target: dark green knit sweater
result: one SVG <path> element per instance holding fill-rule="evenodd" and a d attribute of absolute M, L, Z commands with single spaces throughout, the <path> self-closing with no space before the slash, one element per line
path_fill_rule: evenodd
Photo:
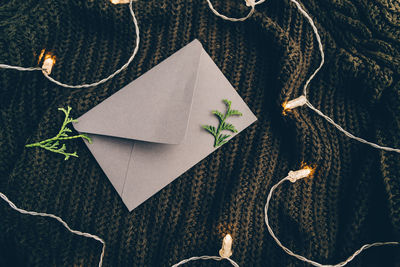
<path fill-rule="evenodd" d="M 20 208 L 57 214 L 66 220 L 72 228 L 98 235 L 106 241 L 105 266 L 169 266 L 185 258 L 200 255 L 217 255 L 224 234 L 231 233 L 234 239 L 232 258 L 242 266 L 307 266 L 285 254 L 270 237 L 265 227 L 263 209 L 270 187 L 304 162 L 316 166 L 314 178 L 291 185 L 285 184 L 278 189 L 272 200 L 270 212 L 271 225 L 283 243 L 297 253 L 322 263 L 334 264 L 345 259 L 364 243 L 400 240 L 400 154 L 381 151 L 350 140 L 305 106 L 286 116 L 282 115 L 281 102 L 300 96 L 305 81 L 318 65 L 320 57 L 312 30 L 304 18 L 288 0 L 270 0 L 256 7 L 255 15 L 243 23 L 224 22 L 210 11 L 205 0 L 139 0 L 133 4 L 141 31 L 140 50 L 132 64 L 114 79 L 98 87 L 86 89 L 67 89 L 51 83 L 39 72 L 20 72 L 0 69 L 0 189 Z M 64 161 L 63 156 L 35 148 L 23 148 L 26 144 L 56 135 L 64 117 L 56 108 L 71 105 L 73 117 L 78 117 L 182 47 L 195 38 L 199 39 L 207 51 L 258 118 L 257 122 L 136 209 L 129 213 L 115 190 L 81 140 L 68 142 L 69 149 L 78 151 L 80 157 Z M 321 34 L 326 54 L 326 64 L 310 85 L 309 101 L 353 134 L 387 146 L 400 148 L 400 3 L 396 0 L 303 0 L 303 4 L 313 18 Z M 57 58 L 52 76 L 66 83 L 77 84 L 93 82 L 110 74 L 125 63 L 134 48 L 135 36 L 127 4 L 114 6 L 107 0 L 64 1 L 60 0 L 2 0 L 0 4 L 0 63 L 35 67 L 41 50 L 53 51 Z M 101 249 L 99 242 L 71 234 L 54 220 L 22 215 L 11 209 L 4 201 L 0 201 L 0 266 L 97 266 Z M 348 266 L 396 266 L 400 263 L 399 247 L 381 247 L 366 251 Z M 231 16 L 243 16 L 248 10 L 242 1 L 214 0 L 215 9 Z M 195 262 L 189 266 L 228 266 L 227 262 Z"/>

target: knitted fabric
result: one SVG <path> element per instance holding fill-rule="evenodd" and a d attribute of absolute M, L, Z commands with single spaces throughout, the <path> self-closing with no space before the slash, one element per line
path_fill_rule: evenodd
<path fill-rule="evenodd" d="M 286 255 L 269 236 L 264 223 L 263 209 L 270 187 L 304 162 L 316 167 L 315 177 L 278 188 L 272 200 L 269 213 L 271 226 L 283 243 L 297 253 L 322 263 L 333 264 L 345 259 L 364 243 L 400 240 L 400 154 L 383 152 L 349 139 L 306 107 L 298 108 L 286 116 L 282 115 L 281 104 L 300 95 L 305 81 L 319 63 L 320 57 L 313 32 L 304 18 L 288 0 L 270 0 L 256 7 L 254 15 L 245 22 L 237 23 L 223 21 L 212 13 L 204 0 L 146 0 L 133 3 L 141 31 L 140 49 L 133 63 L 115 78 L 98 87 L 85 89 L 70 89 L 59 87 L 50 82 L 39 72 L 0 71 L 0 190 L 20 208 L 56 214 L 62 217 L 74 229 L 95 234 L 103 238 L 107 244 L 103 266 L 169 266 L 185 258 L 201 255 L 217 255 L 223 236 L 229 232 L 233 238 L 233 259 L 242 266 L 306 266 L 301 262 Z M 81 139 L 69 141 L 68 147 L 80 155 L 65 162 L 63 157 L 41 149 L 27 148 L 23 145 L 55 136 L 64 117 L 56 108 L 72 106 L 72 117 L 78 117 L 194 39 L 198 38 L 212 58 L 256 115 L 258 121 L 130 213 Z M 400 20 L 400 6 L 397 0 L 308 0 L 301 2 L 313 18 L 320 32 L 326 55 L 326 64 L 310 85 L 308 98 L 310 102 L 345 128 L 356 135 L 387 146 L 400 147 Z M 9 0 L 0 2 L 0 63 L 36 67 L 39 54 L 44 47 L 58 57 L 51 75 L 62 82 L 77 84 L 93 82 L 109 75 L 129 58 L 135 41 L 134 30 L 127 5 L 112 5 L 109 1 Z M 0 202 L 0 266 L 97 266 L 101 248 L 98 242 L 71 234 L 53 220 L 22 215 L 13 210 L 4 202 Z M 368 250 L 353 261 L 351 266 L 396 266 L 400 261 L 398 247 L 382 247 Z M 237 17 L 247 14 L 248 10 L 243 1 L 215 1 L 213 6 L 222 13 Z M 227 262 L 194 262 L 189 266 L 228 266 Z"/>

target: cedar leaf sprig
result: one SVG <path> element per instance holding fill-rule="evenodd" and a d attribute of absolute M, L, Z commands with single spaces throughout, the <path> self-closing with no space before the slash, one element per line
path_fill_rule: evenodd
<path fill-rule="evenodd" d="M 58 108 L 58 110 L 64 112 L 65 118 L 61 128 L 58 134 L 53 137 L 39 142 L 25 145 L 28 147 L 40 147 L 44 149 L 48 150 L 52 152 L 61 154 L 65 156 L 64 160 L 68 160 L 71 157 L 78 157 L 76 150 L 74 153 L 66 152 L 66 145 L 64 144 L 59 145 L 61 140 L 67 140 L 79 138 L 83 138 L 89 141 L 89 143 L 92 143 L 91 139 L 87 135 L 83 134 L 72 136 L 68 136 L 68 132 L 69 133 L 73 131 L 66 125 L 73 122 L 77 122 L 77 120 L 69 117 L 72 108 L 68 105 L 67 110 L 63 108 Z"/>
<path fill-rule="evenodd" d="M 220 146 L 228 142 L 227 138 L 231 136 L 229 135 L 220 133 L 222 132 L 220 131 L 226 130 L 235 133 L 237 132 L 237 129 L 231 124 L 226 122 L 226 119 L 232 116 L 242 116 L 242 113 L 237 110 L 232 110 L 231 108 L 231 104 L 232 102 L 226 99 L 223 100 L 227 108 L 227 109 L 225 114 L 223 114 L 219 111 L 215 110 L 211 112 L 218 117 L 219 121 L 219 125 L 217 129 L 213 126 L 208 125 L 204 125 L 203 128 L 213 135 L 215 140 L 214 142 L 214 146 L 215 148 Z"/>

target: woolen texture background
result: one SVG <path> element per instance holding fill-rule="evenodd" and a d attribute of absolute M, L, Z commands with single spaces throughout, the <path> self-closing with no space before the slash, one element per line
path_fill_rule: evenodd
<path fill-rule="evenodd" d="M 98 87 L 86 89 L 70 89 L 59 87 L 45 79 L 40 72 L 19 72 L 12 70 L 0 70 L 0 189 L 20 208 L 57 214 L 66 220 L 72 228 L 98 235 L 107 242 L 104 266 L 168 266 L 185 258 L 198 255 L 217 255 L 223 236 L 229 232 L 234 238 L 233 259 L 243 266 L 306 266 L 300 262 L 286 255 L 269 236 L 264 223 L 263 209 L 270 187 L 304 162 L 316 166 L 315 177 L 292 185 L 287 183 L 278 189 L 272 200 L 270 214 L 271 225 L 283 243 L 296 252 L 317 261 L 333 264 L 345 259 L 363 244 L 378 241 L 400 240 L 400 155 L 377 150 L 349 139 L 306 107 L 298 108 L 287 116 L 282 116 L 281 103 L 301 95 L 303 83 L 318 65 L 320 57 L 312 29 L 289 0 L 270 0 L 256 7 L 256 13 L 244 23 L 225 22 L 210 11 L 205 0 L 141 0 L 133 4 L 141 32 L 140 50 L 132 64 L 114 79 Z M 81 140 L 67 142 L 68 150 L 78 152 L 80 158 L 64 161 L 63 156 L 36 148 L 25 149 L 23 145 L 55 136 L 61 125 L 64 115 L 56 108 L 71 105 L 73 117 L 78 117 L 197 37 L 210 55 L 258 118 L 257 122 L 136 209 L 129 213 L 111 184 Z M 309 101 L 353 134 L 387 146 L 400 148 L 400 3 L 395 0 L 303 0 L 303 4 L 313 18 L 321 34 L 326 54 L 326 65 L 310 85 Z M 3 0 L 0 4 L 0 63 L 36 67 L 40 51 L 44 48 L 55 53 L 57 60 L 51 76 L 66 83 L 77 84 L 93 82 L 110 74 L 126 62 L 134 47 L 135 35 L 127 4 L 116 6 L 105 0 L 64 1 L 60 0 Z M 0 266 L 97 266 L 101 249 L 99 242 L 71 234 L 54 220 L 21 215 L 0 201 Z M 397 266 L 400 262 L 398 246 L 370 249 L 348 266 Z M 242 1 L 213 1 L 218 10 L 231 16 L 244 16 L 248 10 Z M 226 262 L 196 262 L 189 266 L 229 266 Z"/>

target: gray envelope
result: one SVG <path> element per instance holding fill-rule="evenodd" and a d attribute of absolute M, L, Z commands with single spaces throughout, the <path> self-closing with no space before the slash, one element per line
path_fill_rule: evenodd
<path fill-rule="evenodd" d="M 184 47 L 80 117 L 73 127 L 79 132 L 85 133 L 92 138 L 93 144 L 86 144 L 130 211 L 138 206 L 215 150 L 213 136 L 201 127 L 206 124 L 217 126 L 219 122 L 216 116 L 212 114 L 212 110 L 218 110 L 224 113 L 226 109 L 223 99 L 228 99 L 232 101 L 232 108 L 243 112 L 243 117 L 231 117 L 226 120 L 236 126 L 238 133 L 257 120 L 257 119 L 222 73 L 202 47 L 198 40 L 194 40 Z"/>

